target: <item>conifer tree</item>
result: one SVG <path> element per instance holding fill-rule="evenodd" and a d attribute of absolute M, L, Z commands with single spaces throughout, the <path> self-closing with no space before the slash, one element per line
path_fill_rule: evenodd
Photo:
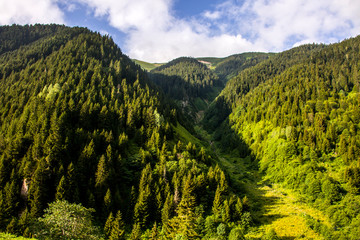
<path fill-rule="evenodd" d="M 95 176 L 95 186 L 98 187 L 104 187 L 107 182 L 109 176 L 109 172 L 108 163 L 106 158 L 103 154 L 100 158 Z"/>
<path fill-rule="evenodd" d="M 113 214 L 111 211 L 106 221 L 104 226 L 104 230 L 105 238 L 108 239 L 111 233 L 112 229 L 113 222 L 114 220 Z"/>
<path fill-rule="evenodd" d="M 166 198 L 165 202 L 161 211 L 161 216 L 162 224 L 165 226 L 171 217 L 171 213 L 173 208 L 173 198 L 171 194 L 169 192 Z"/>
<path fill-rule="evenodd" d="M 109 240 L 119 240 L 124 239 L 125 229 L 125 225 L 122 219 L 122 215 L 120 211 L 120 209 L 117 213 L 115 218 L 113 222 L 112 222 L 110 235 L 109 236 Z"/>
<path fill-rule="evenodd" d="M 222 217 L 222 222 L 227 223 L 229 223 L 231 219 L 230 211 L 230 207 L 229 202 L 228 200 L 225 200 L 223 205 L 222 214 L 221 213 Z"/>
<path fill-rule="evenodd" d="M 137 201 L 134 208 L 134 219 L 135 223 L 139 223 L 141 228 L 144 227 L 147 222 L 148 218 L 150 214 L 149 209 L 149 201 L 151 197 L 151 192 L 150 187 L 152 180 L 152 172 L 150 164 L 148 164 L 143 170 L 141 174 L 141 177 L 139 187 L 139 193 Z"/>
<path fill-rule="evenodd" d="M 103 211 L 102 215 L 106 217 L 109 213 L 111 211 L 112 205 L 112 195 L 110 189 L 108 188 L 103 200 L 104 205 L 103 206 Z"/>
<path fill-rule="evenodd" d="M 176 210 L 177 216 L 171 219 L 167 227 L 166 232 L 166 236 L 173 238 L 179 234 L 190 239 L 197 238 L 200 236 L 197 232 L 197 223 L 196 221 L 197 217 L 195 213 L 196 200 L 193 194 L 193 185 L 190 172 L 184 180 L 182 192 L 182 197 L 180 202 Z"/>
<path fill-rule="evenodd" d="M 155 222 L 151 231 L 150 237 L 149 240 L 155 240 L 159 239 L 159 233 L 157 225 L 157 223 Z"/>
<path fill-rule="evenodd" d="M 222 202 L 221 195 L 221 191 L 219 186 L 218 186 L 215 193 L 215 197 L 213 203 L 212 209 L 213 213 L 216 217 L 220 217 L 221 213 L 221 208 L 222 208 L 221 204 Z"/>
<path fill-rule="evenodd" d="M 56 189 L 56 193 L 55 198 L 58 200 L 67 200 L 67 191 L 66 193 L 67 187 L 66 178 L 63 176 L 62 176 Z"/>
<path fill-rule="evenodd" d="M 132 240 L 140 240 L 141 238 L 141 228 L 140 223 L 135 223 L 133 226 L 133 228 L 129 239 Z"/>

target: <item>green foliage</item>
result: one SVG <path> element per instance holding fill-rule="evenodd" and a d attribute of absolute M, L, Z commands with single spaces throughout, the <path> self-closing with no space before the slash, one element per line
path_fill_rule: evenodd
<path fill-rule="evenodd" d="M 111 230 L 108 239 L 111 240 L 119 240 L 124 239 L 125 229 L 125 225 L 122 219 L 122 215 L 120 211 L 118 211 L 115 218 L 111 224 Z"/>
<path fill-rule="evenodd" d="M 161 66 L 163 64 L 157 63 L 151 63 L 135 59 L 132 60 L 137 64 L 141 66 L 141 68 L 147 71 L 150 71 L 157 67 Z"/>
<path fill-rule="evenodd" d="M 6 233 L 0 233 L 0 239 L 7 240 L 37 240 L 34 238 L 28 238 L 22 237 L 18 237 L 14 235 Z"/>
<path fill-rule="evenodd" d="M 262 239 L 269 240 L 278 240 L 280 239 L 277 235 L 274 229 L 272 228 L 270 229 L 266 232 L 266 233 L 264 238 Z"/>
<path fill-rule="evenodd" d="M 328 229 L 334 236 L 351 235 L 355 229 L 347 227 L 357 218 L 358 210 L 350 215 L 346 215 L 354 205 L 358 205 L 359 184 L 358 169 L 360 153 L 360 132 L 358 114 L 356 109 L 360 109 L 359 80 L 359 58 L 360 38 L 356 37 L 334 45 L 305 45 L 276 55 L 251 68 L 246 69 L 229 81 L 225 88 L 204 117 L 204 126 L 215 131 L 214 136 L 226 145 L 232 142 L 234 134 L 238 139 L 238 150 L 247 148 L 253 157 L 259 162 L 260 170 L 266 175 L 266 179 L 298 191 L 308 203 L 327 213 L 336 230 Z M 215 129 L 222 122 L 223 128 Z M 223 113 L 225 109 L 229 109 L 229 113 Z M 347 200 L 353 204 L 346 204 Z"/>
<path fill-rule="evenodd" d="M 238 54 L 227 57 L 217 64 L 214 71 L 224 83 L 225 82 L 236 76 L 241 72 L 246 69 L 256 65 L 272 56 L 274 54 L 264 53 L 241 53 L 243 54 Z"/>
<path fill-rule="evenodd" d="M 92 217 L 93 209 L 88 209 L 79 204 L 71 204 L 66 201 L 57 201 L 50 204 L 48 209 L 46 209 L 43 217 L 39 218 L 37 223 L 34 228 L 34 234 L 37 238 L 42 239 L 100 239 L 98 228 L 93 225 Z"/>
<path fill-rule="evenodd" d="M 208 234 L 202 230 L 206 218 L 212 214 L 212 206 L 217 186 L 221 187 L 222 199 L 227 200 L 226 211 L 216 222 L 216 227 L 224 220 L 225 226 L 235 218 L 231 211 L 230 195 L 234 194 L 228 187 L 227 179 L 220 168 L 211 166 L 213 159 L 203 143 L 191 134 L 191 124 L 184 124 L 182 113 L 173 108 L 149 79 L 147 73 L 125 56 L 110 37 L 94 33 L 86 29 L 52 25 L 0 27 L 0 38 L 5 43 L 0 52 L 0 229 L 24 235 L 38 234 L 39 238 L 85 238 L 75 234 L 99 237 L 89 213 L 94 213 L 94 221 L 104 227 L 104 236 L 109 239 L 127 238 L 138 239 L 144 236 L 184 237 L 195 236 L 200 238 Z M 184 66 L 194 67 L 194 72 L 188 68 L 186 84 L 191 87 L 191 94 L 209 97 L 208 90 L 220 83 L 216 75 L 195 60 L 188 60 L 179 69 L 185 70 Z M 70 211 L 81 215 L 83 222 L 73 231 L 67 228 L 74 217 Z M 28 228 L 36 220 L 41 231 Z M 164 230 L 174 228 L 174 233 Z M 231 227 L 227 226 L 227 235 Z M 50 202 L 49 209 L 45 210 Z"/>
<path fill-rule="evenodd" d="M 227 239 L 232 240 L 242 240 L 246 238 L 244 238 L 243 229 L 240 227 L 236 227 L 234 228 L 230 231 L 229 238 Z"/>
<path fill-rule="evenodd" d="M 223 87 L 222 83 L 214 72 L 207 68 L 207 66 L 193 58 L 181 57 L 158 67 L 152 70 L 150 76 L 151 80 L 159 86 L 169 98 L 177 100 L 179 106 L 183 111 L 183 113 L 192 115 L 195 119 L 195 113 L 206 108 L 206 102 L 213 100 L 218 93 L 218 89 Z"/>

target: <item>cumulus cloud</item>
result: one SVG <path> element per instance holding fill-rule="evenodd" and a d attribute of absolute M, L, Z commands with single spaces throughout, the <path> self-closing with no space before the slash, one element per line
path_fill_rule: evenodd
<path fill-rule="evenodd" d="M 131 57 L 153 62 L 163 62 L 181 56 L 222 56 L 249 51 L 280 51 L 303 43 L 320 42 L 329 43 L 360 34 L 360 1 L 352 0 L 225 0 L 220 4 L 210 7 L 197 15 L 190 18 L 182 19 L 175 14 L 174 4 L 176 0 L 55 0 L 17 0 L 7 1 L 0 1 L 0 24 L 47 22 L 63 23 L 65 13 L 80 7 L 87 9 L 88 14 L 95 17 L 107 21 L 111 26 L 126 34 L 125 40 L 119 44 L 123 51 Z"/>
<path fill-rule="evenodd" d="M 175 17 L 172 10 L 173 2 L 170 0 L 124 0 L 120 1 L 104 0 L 78 0 L 83 4 L 88 6 L 96 17 L 105 17 L 112 26 L 127 34 L 127 39 L 123 46 L 125 51 L 130 57 L 155 62 L 160 62 L 167 61 L 180 56 L 224 56 L 239 52 L 255 50 L 254 46 L 239 34 L 229 34 L 225 31 L 221 30 L 214 34 L 211 22 L 219 18 L 221 13 L 216 11 L 213 12 L 209 11 L 203 13 L 190 19 L 180 19 Z"/>
<path fill-rule="evenodd" d="M 182 19 L 176 18 L 172 11 L 173 4 L 172 0 L 124 0 L 120 1 L 104 0 L 79 0 L 84 4 L 88 5 L 96 16 L 106 17 L 111 25 L 127 34 L 124 50 L 132 57 L 150 61 L 166 61 L 179 56 L 222 56 L 247 51 L 280 51 L 300 44 L 312 42 L 332 42 L 360 33 L 360 2 L 353 0 L 247 0 L 243 1 L 233 0 L 228 0 L 190 19 Z"/>
<path fill-rule="evenodd" d="M 360 34 L 360 2 L 353 0 L 319 0 L 315 1 L 309 0 L 246 0 L 242 5 L 236 1 L 230 0 L 218 7 L 225 17 L 222 21 L 235 23 L 240 34 L 247 36 L 255 46 L 260 46 L 271 51 L 280 51 L 286 48 L 304 43 L 319 42 L 323 42 L 327 43 L 332 42 Z"/>
<path fill-rule="evenodd" d="M 10 0 L 12 1 L 0 0 L 0 25 L 9 25 L 14 23 L 19 24 L 24 24 L 47 23 L 65 23 L 64 16 L 63 12 L 59 8 L 55 0 Z"/>

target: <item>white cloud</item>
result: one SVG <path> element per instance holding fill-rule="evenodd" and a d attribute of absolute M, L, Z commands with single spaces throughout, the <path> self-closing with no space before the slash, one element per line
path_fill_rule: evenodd
<path fill-rule="evenodd" d="M 315 1 L 311 0 L 246 0 L 244 4 L 240 6 L 234 1 L 230 0 L 220 7 L 226 17 L 223 21 L 228 22 L 231 20 L 236 23 L 240 34 L 247 36 L 255 46 L 260 46 L 271 51 L 279 51 L 301 43 L 318 42 L 331 42 L 360 34 L 360 2 L 355 0 L 319 0 Z"/>
<path fill-rule="evenodd" d="M 173 13 L 171 0 L 124 0 L 120 1 L 104 0 L 79 0 L 81 3 L 89 6 L 95 16 L 100 17 L 105 17 L 112 26 L 127 34 L 124 51 L 131 57 L 154 62 L 164 62 L 180 56 L 224 56 L 239 52 L 255 50 L 253 45 L 239 34 L 229 34 L 221 30 L 215 34 L 211 28 L 211 22 L 219 18 L 221 13 L 209 11 L 187 20 L 176 18 Z"/>
<path fill-rule="evenodd" d="M 218 11 L 210 12 L 212 11 L 205 11 L 203 15 L 204 17 L 209 19 L 211 20 L 215 20 L 220 18 L 221 17 L 221 13 Z"/>
<path fill-rule="evenodd" d="M 64 0 L 16 0 L 10 1 L 0 0 L 0 24 L 24 23 L 46 23 L 53 22 L 64 23 L 64 13 L 58 7 L 62 6 L 63 11 L 73 11 L 79 7 L 85 7 L 89 14 L 107 21 L 113 27 L 125 33 L 125 42 L 120 43 L 121 49 L 131 57 L 153 62 L 163 62 L 181 56 L 223 56 L 248 51 L 280 51 L 300 44 L 312 42 L 332 42 L 360 34 L 360 1 L 356 0 L 232 0 L 226 0 L 222 3 L 192 17 L 184 19 L 175 16 L 174 0 Z"/>
<path fill-rule="evenodd" d="M 9 25 L 14 23 L 21 24 L 47 23 L 65 23 L 63 13 L 56 4 L 56 0 L 13 0 L 9 1 L 5 0 L 0 0 L 0 25 Z"/>
<path fill-rule="evenodd" d="M 163 29 L 167 24 L 167 22 L 172 21 L 173 18 L 170 14 L 170 10 L 171 2 L 168 0 L 155 0 L 151 1 L 147 0 L 120 0 L 122 1 L 114 0 L 77 0 L 80 2 L 89 6 L 94 12 L 95 16 L 101 17 L 106 16 L 110 24 L 122 31 L 127 32 L 134 29 L 141 31 L 152 28 Z"/>
<path fill-rule="evenodd" d="M 108 15 L 110 23 L 128 34 L 125 50 L 131 57 L 143 59 L 149 61 L 165 61 L 180 56 L 223 56 L 246 51 L 280 51 L 303 43 L 322 42 L 329 43 L 360 34 L 360 2 L 355 0 L 247 0 L 243 1 L 233 0 L 224 1 L 213 9 L 209 9 L 189 20 L 175 18 L 172 14 L 172 2 L 168 0 L 153 0 L 150 5 L 142 3 L 147 0 L 123 0 L 126 4 L 114 6 L 112 10 L 101 12 Z M 93 2 L 100 2 L 103 4 L 98 8 L 104 8 L 104 1 L 98 0 L 87 0 Z"/>
<path fill-rule="evenodd" d="M 100 30 L 100 34 L 104 36 L 106 35 L 110 35 L 108 34 L 110 33 L 105 30 Z"/>

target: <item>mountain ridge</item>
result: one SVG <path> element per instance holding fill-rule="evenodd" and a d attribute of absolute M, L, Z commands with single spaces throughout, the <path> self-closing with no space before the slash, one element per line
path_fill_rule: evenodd
<path fill-rule="evenodd" d="M 46 220 L 47 204 L 65 200 L 70 204 L 80 203 L 87 209 L 94 209 L 95 229 L 91 236 L 95 239 L 159 239 L 260 239 L 305 239 L 311 236 L 327 239 L 356 239 L 359 235 L 360 207 L 360 94 L 360 36 L 329 45 L 319 44 L 307 44 L 277 54 L 257 53 L 236 54 L 222 59 L 212 58 L 179 58 L 147 72 L 125 55 L 111 39 L 83 28 L 72 28 L 56 25 L 0 26 L 0 39 L 5 42 L 0 53 L 0 230 L 41 239 L 62 237 L 52 225 L 38 225 Z M 302 214 L 292 211 L 286 215 L 276 205 L 286 203 L 293 207 L 303 203 Z M 25 184 L 28 191 L 20 195 L 20 188 Z M 213 63 L 210 68 L 200 61 Z M 289 227 L 293 233 L 280 228 Z M 84 238 L 77 235 L 71 238 Z"/>
<path fill-rule="evenodd" d="M 236 227 L 241 221 L 250 222 L 250 207 L 243 193 L 233 191 L 223 170 L 217 166 L 214 154 L 207 148 L 207 144 L 199 140 L 190 133 L 192 125 L 187 126 L 189 121 L 150 79 L 146 72 L 124 55 L 110 37 L 101 35 L 84 28 L 72 28 L 60 26 L 61 31 L 53 31 L 33 41 L 25 41 L 22 46 L 23 30 L 36 32 L 38 28 L 53 29 L 53 25 L 13 26 L 15 35 L 19 34 L 20 41 L 11 41 L 13 36 L 5 34 L 1 39 L 8 38 L 8 46 L 16 46 L 0 55 L 0 231 L 42 239 L 59 239 L 63 238 L 80 239 L 88 238 L 97 239 L 139 238 L 154 235 L 169 239 L 190 235 L 197 238 L 214 235 L 218 226 L 222 229 L 219 236 L 227 236 L 230 231 L 242 233 Z M 87 232 L 81 232 L 79 228 L 71 228 L 71 235 L 64 236 L 59 226 L 47 222 L 50 217 L 60 224 L 72 222 L 68 219 L 63 221 L 58 218 L 67 217 L 65 209 L 57 209 L 64 205 L 89 213 L 94 221 L 87 221 Z M 210 222 L 208 230 L 199 229 L 205 224 L 205 218 Z M 221 212 L 225 203 L 226 212 Z M 64 214 L 51 215 L 59 211 Z M 19 192 L 23 186 L 23 195 Z"/>

